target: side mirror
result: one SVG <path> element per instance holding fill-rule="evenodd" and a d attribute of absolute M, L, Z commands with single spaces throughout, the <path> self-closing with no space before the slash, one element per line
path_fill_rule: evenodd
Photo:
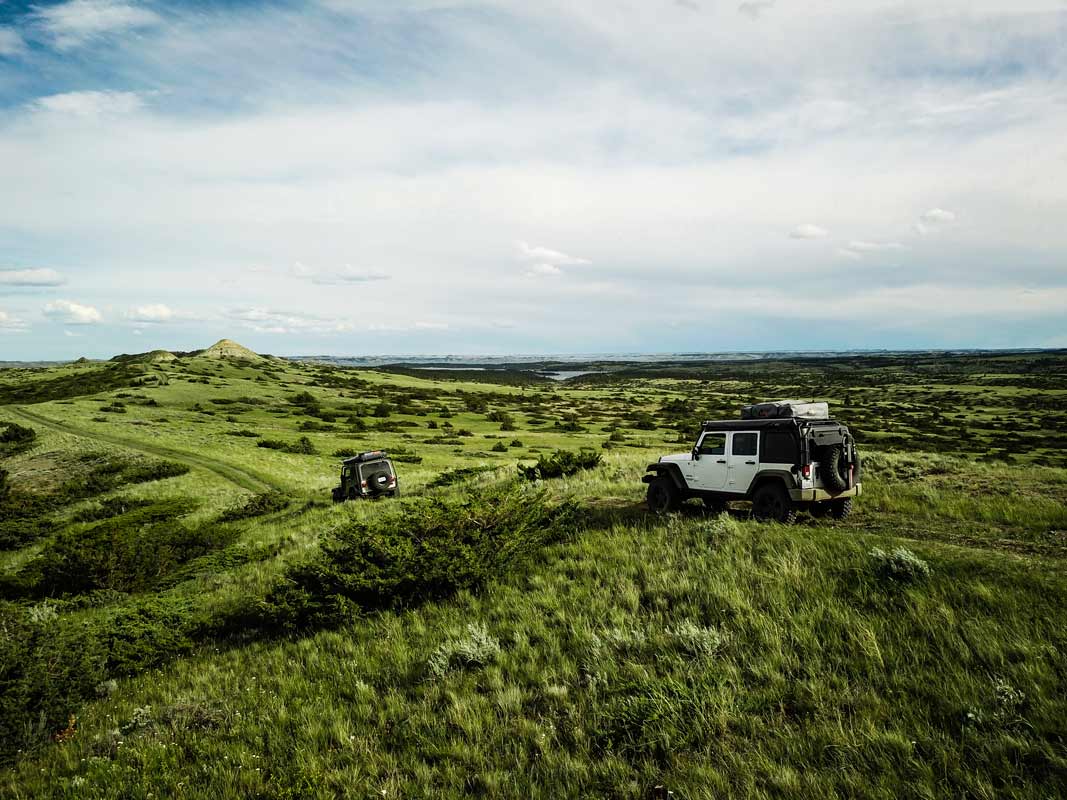
<path fill-rule="evenodd" d="M 699 451 L 697 447 L 694 447 L 692 451 L 692 459 L 695 460 L 699 460 L 700 456 L 700 455 Z"/>

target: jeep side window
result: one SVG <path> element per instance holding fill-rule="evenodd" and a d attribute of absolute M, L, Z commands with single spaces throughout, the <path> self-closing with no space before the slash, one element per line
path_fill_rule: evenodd
<path fill-rule="evenodd" d="M 708 433 L 703 437 L 698 448 L 698 453 L 702 455 L 725 455 L 726 433 Z"/>
<path fill-rule="evenodd" d="M 758 433 L 734 433 L 732 443 L 732 455 L 739 456 L 755 456 L 757 452 Z"/>

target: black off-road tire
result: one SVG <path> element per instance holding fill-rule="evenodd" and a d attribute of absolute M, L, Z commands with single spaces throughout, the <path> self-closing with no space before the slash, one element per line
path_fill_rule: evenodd
<path fill-rule="evenodd" d="M 820 472 L 823 481 L 831 491 L 843 491 L 849 488 L 849 465 L 843 444 L 834 444 L 822 448 L 819 454 Z"/>
<path fill-rule="evenodd" d="M 755 519 L 762 521 L 774 521 L 783 524 L 792 524 L 796 519 L 798 513 L 796 504 L 792 501 L 786 489 L 781 483 L 774 482 L 765 484 L 755 491 L 752 501 L 752 514 Z"/>
<path fill-rule="evenodd" d="M 650 482 L 646 494 L 646 501 L 650 512 L 656 515 L 663 515 L 677 510 L 680 505 L 680 497 L 677 489 L 668 478 L 659 477 Z"/>
<path fill-rule="evenodd" d="M 853 507 L 853 498 L 849 497 L 830 501 L 830 514 L 833 519 L 838 520 L 844 520 L 852 513 Z"/>
<path fill-rule="evenodd" d="M 331 492 L 332 500 L 335 503 L 343 502 L 345 498 L 340 487 L 334 487 Z"/>
<path fill-rule="evenodd" d="M 379 478 L 384 477 L 388 480 L 388 471 L 380 469 L 369 473 L 365 478 L 367 485 L 367 490 L 370 495 L 378 495 L 384 493 L 384 490 L 379 482 Z"/>

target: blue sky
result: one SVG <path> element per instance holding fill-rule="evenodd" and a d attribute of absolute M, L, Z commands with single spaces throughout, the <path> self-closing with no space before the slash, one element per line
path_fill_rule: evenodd
<path fill-rule="evenodd" d="M 1067 3 L 1062 0 L 911 2 L 643 0 L 639 2 L 323 0 L 308 3 L 150 2 L 107 0 L 26 3 L 0 0 L 0 360 L 100 356 L 156 348 L 193 349 L 226 335 L 265 353 L 557 353 L 938 347 L 1067 347 Z"/>

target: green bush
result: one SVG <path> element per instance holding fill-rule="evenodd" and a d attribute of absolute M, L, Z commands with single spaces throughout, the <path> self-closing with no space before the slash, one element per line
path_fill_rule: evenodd
<path fill-rule="evenodd" d="M 513 484 L 460 499 L 423 498 L 405 504 L 394 513 L 332 532 L 322 544 L 321 555 L 291 569 L 256 611 L 260 626 L 298 627 L 335 623 L 357 610 L 401 606 L 450 595 L 460 589 L 474 587 L 510 571 L 549 543 L 568 537 L 578 525 L 578 507 L 573 503 L 551 504 L 543 493 L 531 493 Z"/>
<path fill-rule="evenodd" d="M 0 452 L 9 456 L 30 448 L 36 439 L 37 435 L 35 429 L 12 423 L 2 423 L 3 430 L 0 434 Z"/>
<path fill-rule="evenodd" d="M 252 430 L 242 429 L 241 430 L 227 431 L 227 435 L 250 438 L 258 438 L 262 435 Z"/>
<path fill-rule="evenodd" d="M 151 501 L 118 496 L 106 499 L 96 504 L 83 509 L 73 515 L 73 520 L 77 522 L 94 522 L 122 515 L 131 511 L 151 505 Z"/>
<path fill-rule="evenodd" d="M 193 510 L 185 499 L 169 499 L 104 521 L 85 530 L 65 530 L 43 548 L 40 553 L 0 586 L 6 597 L 35 597 L 80 594 L 99 589 L 134 592 L 150 589 L 183 564 L 197 557 L 230 544 L 236 537 L 236 531 L 220 526 L 184 527 L 176 518 Z"/>
<path fill-rule="evenodd" d="M 458 468 L 443 472 L 428 484 L 428 488 L 438 488 L 450 486 L 460 482 L 468 480 L 478 475 L 495 470 L 498 467 L 491 465 L 477 465 L 477 466 Z"/>
<path fill-rule="evenodd" d="M 283 510 L 289 505 L 289 498 L 280 491 L 269 491 L 254 495 L 243 504 L 229 509 L 220 516 L 220 521 L 227 522 L 262 516 Z"/>
<path fill-rule="evenodd" d="M 314 445 L 308 437 L 303 436 L 295 442 L 291 444 L 280 440 L 275 440 L 263 439 L 257 442 L 257 446 L 259 447 L 283 451 L 288 453 L 313 455 L 318 453 Z"/>
<path fill-rule="evenodd" d="M 18 752 L 47 742 L 51 735 L 64 728 L 84 700 L 93 696 L 114 676 L 135 674 L 189 652 L 202 627 L 187 600 L 153 598 L 135 601 L 104 612 L 90 622 L 56 613 L 54 605 L 44 603 L 30 607 L 0 602 L 0 692 L 0 763 L 9 763 Z"/>
<path fill-rule="evenodd" d="M 577 452 L 557 450 L 550 455 L 541 454 L 536 464 L 529 466 L 519 465 L 520 476 L 530 481 L 571 476 L 582 470 L 593 469 L 601 463 L 601 455 L 591 450 L 583 449 Z"/>
<path fill-rule="evenodd" d="M 876 575 L 882 579 L 898 583 L 914 583 L 928 578 L 932 571 L 928 563 L 918 557 L 908 549 L 899 547 L 888 553 L 878 548 L 872 549 L 869 554 Z"/>

